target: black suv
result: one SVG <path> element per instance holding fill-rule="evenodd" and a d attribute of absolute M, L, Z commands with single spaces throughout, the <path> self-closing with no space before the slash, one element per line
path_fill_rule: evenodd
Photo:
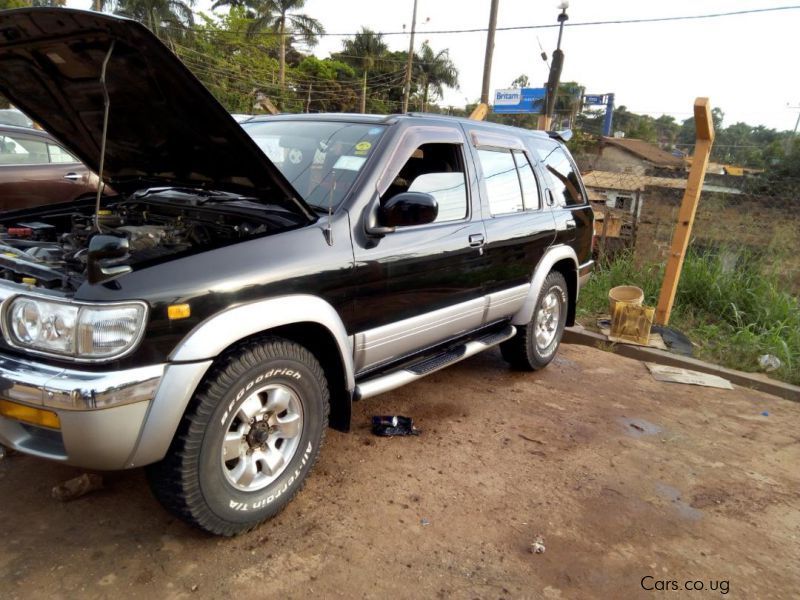
<path fill-rule="evenodd" d="M 0 216 L 0 443 L 26 453 L 91 469 L 121 469 L 145 466 L 155 495 L 174 514 L 210 532 L 230 536 L 275 515 L 297 493 L 317 457 L 328 425 L 347 431 L 352 402 L 396 388 L 495 345 L 514 368 L 534 370 L 548 365 L 557 350 L 565 324 L 573 323 L 578 289 L 590 271 L 593 218 L 578 171 L 558 136 L 435 115 L 292 115 L 255 118 L 239 126 L 166 47 L 137 22 L 68 9 L 22 9 L 0 13 L 0 91 L 44 126 L 117 192 L 88 201 L 6 213 Z"/>

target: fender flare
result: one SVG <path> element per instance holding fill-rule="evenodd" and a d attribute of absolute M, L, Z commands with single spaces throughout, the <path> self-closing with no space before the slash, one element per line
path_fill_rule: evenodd
<path fill-rule="evenodd" d="M 567 259 L 571 260 L 574 265 L 575 289 L 577 293 L 578 261 L 577 254 L 572 247 L 564 245 L 551 246 L 542 258 L 533 274 L 528 294 L 522 306 L 512 318 L 511 323 L 515 325 L 525 325 L 531 321 L 545 279 L 555 264 L 562 260 Z M 574 301 L 577 302 L 577 294 Z"/>
<path fill-rule="evenodd" d="M 317 296 L 298 294 L 269 298 L 229 308 L 206 319 L 195 327 L 176 347 L 169 356 L 170 362 L 187 362 L 213 359 L 232 344 L 240 340 L 276 327 L 306 322 L 316 323 L 326 328 L 336 342 L 345 371 L 344 377 L 348 391 L 355 389 L 352 337 L 348 335 L 339 314 L 328 302 Z"/>

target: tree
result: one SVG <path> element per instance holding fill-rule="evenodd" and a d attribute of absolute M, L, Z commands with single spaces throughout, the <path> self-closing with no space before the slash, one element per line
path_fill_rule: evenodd
<path fill-rule="evenodd" d="M 127 17 L 138 21 L 142 23 L 160 38 L 172 46 L 175 39 L 184 37 L 186 30 L 194 25 L 194 14 L 192 9 L 195 0 L 99 0 L 99 9 L 104 10 L 109 9 L 115 14 Z"/>
<path fill-rule="evenodd" d="M 65 5 L 66 0 L 0 0 L 0 10 L 4 10 L 16 8 L 21 8 L 33 6 L 36 7 L 61 7 Z"/>
<path fill-rule="evenodd" d="M 229 111 L 248 113 L 253 111 L 255 98 L 260 94 L 275 100 L 280 90 L 275 77 L 277 70 L 277 58 L 273 58 L 279 42 L 272 36 L 267 36 L 255 42 L 247 38 L 247 27 L 251 21 L 243 8 L 231 8 L 228 13 L 215 19 L 200 13 L 192 38 L 176 47 L 176 53 L 185 64 Z"/>
<path fill-rule="evenodd" d="M 450 57 L 447 49 L 435 53 L 428 43 L 423 42 L 419 56 L 415 60 L 415 65 L 422 89 L 422 112 L 426 110 L 428 102 L 429 92 L 432 91 L 434 97 L 442 98 L 445 86 L 458 89 L 458 71 Z"/>
<path fill-rule="evenodd" d="M 511 84 L 511 88 L 522 88 L 529 87 L 529 77 L 525 74 L 520 74 Z"/>
<path fill-rule="evenodd" d="M 279 82 L 283 92 L 285 89 L 285 84 L 287 40 L 290 36 L 296 36 L 303 40 L 308 46 L 314 46 L 317 42 L 317 35 L 324 33 L 324 28 L 319 21 L 305 14 L 300 14 L 296 12 L 304 7 L 306 0 L 217 0 L 211 8 L 217 8 L 221 6 L 242 6 L 247 7 L 248 13 L 253 19 L 248 28 L 248 32 L 251 37 L 261 32 L 270 31 L 276 33 L 279 39 Z"/>
<path fill-rule="evenodd" d="M 354 38 L 343 40 L 343 50 L 339 58 L 346 62 L 359 68 L 363 71 L 363 80 L 360 112 L 366 113 L 367 77 L 370 70 L 381 65 L 383 59 L 388 51 L 388 46 L 383 40 L 383 36 L 363 26 L 361 31 L 355 34 Z"/>

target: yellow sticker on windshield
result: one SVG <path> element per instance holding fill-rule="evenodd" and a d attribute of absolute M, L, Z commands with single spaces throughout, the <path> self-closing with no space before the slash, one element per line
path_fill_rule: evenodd
<path fill-rule="evenodd" d="M 362 141 L 355 145 L 355 154 L 363 156 L 367 154 L 370 149 L 372 145 L 369 141 Z"/>

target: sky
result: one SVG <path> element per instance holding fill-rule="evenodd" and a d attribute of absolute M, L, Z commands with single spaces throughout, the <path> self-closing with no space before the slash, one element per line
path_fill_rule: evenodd
<path fill-rule="evenodd" d="M 565 27 L 562 44 L 565 60 L 561 81 L 576 81 L 585 86 L 587 93 L 615 93 L 617 107 L 624 104 L 630 111 L 654 115 L 670 114 L 680 121 L 691 116 L 695 97 L 708 96 L 712 105 L 725 111 L 724 126 L 740 121 L 782 130 L 793 129 L 798 115 L 800 103 L 800 81 L 796 66 L 800 53 L 800 9 L 788 11 L 662 23 Z M 491 0 L 418 0 L 416 49 L 427 40 L 435 51 L 447 48 L 460 73 L 460 90 L 448 90 L 441 104 L 459 106 L 479 100 L 487 32 L 450 34 L 425 33 L 440 30 L 486 28 Z M 691 15 L 793 5 L 785 0 L 571 0 L 567 24 L 590 21 Z M 413 0 L 307 0 L 304 12 L 322 22 L 328 33 L 351 33 L 363 26 L 382 32 L 410 30 Z M 497 31 L 490 89 L 507 88 L 519 74 L 527 74 L 533 87 L 543 86 L 548 74 L 539 44 L 551 55 L 556 45 L 558 30 Z M 556 24 L 559 0 L 499 0 L 498 26 Z M 341 49 L 342 36 L 324 37 L 314 51 L 320 57 Z M 385 38 L 391 50 L 408 50 L 409 35 L 393 35 Z M 197 0 L 196 9 L 209 11 L 211 0 Z M 84 7 L 90 0 L 68 0 L 69 6 Z"/>

